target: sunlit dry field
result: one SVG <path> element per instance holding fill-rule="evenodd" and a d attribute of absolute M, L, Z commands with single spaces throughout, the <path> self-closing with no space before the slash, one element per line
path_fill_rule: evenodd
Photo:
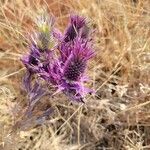
<path fill-rule="evenodd" d="M 0 0 L 0 150 L 103 150 L 107 149 L 114 150 L 150 150 L 150 0 L 32 0 Z M 87 86 L 96 91 L 92 94 L 85 97 L 85 104 L 70 101 L 66 96 L 61 93 L 53 97 L 46 97 L 41 105 L 48 107 L 52 106 L 55 110 L 41 126 L 33 122 L 27 127 L 23 124 L 16 124 L 21 117 L 21 112 L 23 112 L 27 104 L 27 95 L 22 87 L 22 80 L 26 69 L 20 60 L 22 56 L 28 52 L 28 37 L 35 27 L 33 20 L 41 10 L 46 10 L 56 17 L 56 25 L 62 32 L 67 24 L 70 14 L 76 13 L 85 16 L 89 20 L 94 31 L 93 35 L 95 55 L 89 62 L 87 72 L 89 79 Z"/>

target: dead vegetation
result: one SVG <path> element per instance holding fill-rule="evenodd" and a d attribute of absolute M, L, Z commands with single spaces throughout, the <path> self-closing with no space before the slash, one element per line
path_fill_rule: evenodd
<path fill-rule="evenodd" d="M 86 150 L 100 150 L 104 149 L 121 150 L 150 150 L 150 75 L 150 0 L 64 0 L 1 0 L 0 3 L 0 149 L 5 150 Z M 72 103 L 68 101 L 64 95 L 59 95 L 52 98 L 45 98 L 47 105 L 53 105 L 55 111 L 45 123 L 44 125 L 31 127 L 28 130 L 22 131 L 16 128 L 17 132 L 11 132 L 14 125 L 20 114 L 25 108 L 27 102 L 26 95 L 21 86 L 22 78 L 24 74 L 25 70 L 20 60 L 21 56 L 28 51 L 27 47 L 28 35 L 34 28 L 33 18 L 38 14 L 41 9 L 46 9 L 57 17 L 57 25 L 61 31 L 63 30 L 70 13 L 76 12 L 84 15 L 90 19 L 95 30 L 95 46 L 96 56 L 90 63 L 88 72 L 91 81 L 89 85 L 97 92 L 92 95 L 88 95 L 85 100 L 85 104 Z"/>

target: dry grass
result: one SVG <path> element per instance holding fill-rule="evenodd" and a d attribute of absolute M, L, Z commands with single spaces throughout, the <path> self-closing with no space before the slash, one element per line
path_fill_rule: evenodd
<path fill-rule="evenodd" d="M 121 150 L 146 150 L 150 149 L 150 69 L 150 0 L 40 0 L 1 0 L 0 3 L 0 150 L 100 150 L 104 149 Z M 55 112 L 47 122 L 41 126 L 37 126 L 26 131 L 19 131 L 14 134 L 11 133 L 12 127 L 16 121 L 17 113 L 25 107 L 26 100 L 26 96 L 21 87 L 22 78 L 24 74 L 24 68 L 20 61 L 20 57 L 29 50 L 27 48 L 28 35 L 34 28 L 33 19 L 39 12 L 42 8 L 46 8 L 57 17 L 57 25 L 61 31 L 64 29 L 67 20 L 70 13 L 77 12 L 86 16 L 90 19 L 96 31 L 95 44 L 96 57 L 90 63 L 88 73 L 91 79 L 90 86 L 96 90 L 96 94 L 87 96 L 85 105 L 73 103 L 70 103 L 63 94 L 46 100 L 55 108 Z"/>

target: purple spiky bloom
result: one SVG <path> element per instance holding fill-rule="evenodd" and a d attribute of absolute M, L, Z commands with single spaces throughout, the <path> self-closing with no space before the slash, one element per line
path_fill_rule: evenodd
<path fill-rule="evenodd" d="M 85 78 L 85 71 L 87 66 L 88 60 L 94 56 L 94 52 L 93 52 L 91 40 L 88 36 L 89 30 L 87 26 L 86 19 L 83 17 L 79 17 L 81 16 L 73 15 L 75 16 L 71 16 L 70 23 L 66 30 L 65 34 L 63 35 L 62 36 L 60 32 L 55 32 L 56 37 L 58 38 L 61 43 L 59 44 L 58 48 L 60 53 L 60 57 L 56 60 L 54 64 L 49 65 L 49 69 L 48 73 L 46 73 L 48 78 L 52 84 L 53 83 L 58 89 L 58 91 L 63 91 L 70 99 L 83 102 L 83 99 L 87 93 L 91 92 L 92 91 L 84 87 Z"/>
<path fill-rule="evenodd" d="M 37 27 L 37 31 L 32 35 L 31 36 L 31 42 L 30 40 L 31 45 L 29 47 L 30 51 L 28 55 L 24 56 L 22 59 L 22 61 L 28 70 L 33 73 L 38 73 L 36 74 L 40 75 L 43 73 L 41 72 L 44 68 L 46 71 L 47 67 L 46 67 L 49 62 L 50 59 L 52 59 L 52 53 L 53 49 L 55 46 L 53 35 L 53 29 L 54 21 L 53 17 L 49 16 L 45 14 L 42 15 L 37 17 L 36 22 Z"/>
<path fill-rule="evenodd" d="M 80 37 L 78 37 L 74 39 L 74 41 L 69 46 L 70 54 L 68 58 L 66 60 L 63 65 L 63 74 L 62 79 L 63 77 L 63 83 L 64 93 L 68 95 L 72 99 L 74 99 L 78 101 L 82 101 L 83 97 L 84 99 L 85 94 L 89 92 L 83 85 L 84 83 L 85 75 L 84 75 L 88 60 L 94 56 L 94 53 L 92 49 L 90 41 L 86 40 L 84 40 Z M 67 47 L 66 48 L 67 50 Z"/>
<path fill-rule="evenodd" d="M 71 51 L 69 56 L 64 65 L 64 75 L 65 79 L 69 80 L 70 81 L 78 81 L 84 72 L 87 64 L 87 60 L 88 60 L 93 56 L 93 52 L 89 45 L 88 41 L 86 41 L 82 40 L 79 36 L 79 38 L 75 39 L 73 43 L 72 44 L 71 46 L 70 44 L 70 49 Z"/>
<path fill-rule="evenodd" d="M 86 20 L 85 18 L 77 15 L 74 15 L 70 17 L 70 23 L 67 29 L 66 30 L 64 37 L 64 42 L 68 42 L 74 40 L 76 36 L 78 36 L 80 33 L 82 29 L 87 27 Z"/>
<path fill-rule="evenodd" d="M 71 16 L 69 25 L 66 30 L 64 34 L 63 34 L 53 27 L 53 23 L 50 22 L 48 18 L 44 16 L 38 23 L 38 30 L 36 34 L 32 38 L 30 52 L 28 55 L 24 56 L 22 60 L 28 71 L 31 75 L 35 74 L 45 80 L 48 85 L 52 85 L 57 91 L 61 91 L 67 95 L 70 99 L 75 100 L 79 102 L 83 102 L 83 99 L 90 90 L 84 87 L 85 77 L 85 71 L 87 67 L 88 60 L 94 56 L 94 53 L 92 47 L 91 37 L 89 37 L 89 29 L 85 18 L 77 15 Z M 34 86 L 39 89 L 33 91 L 37 100 L 40 94 L 40 86 Z M 26 80 L 27 78 L 28 83 L 25 83 L 26 88 L 29 88 L 30 82 L 27 75 Z M 51 44 L 53 39 L 58 39 L 58 44 Z M 56 48 L 59 50 L 60 54 L 56 53 L 55 54 Z M 31 86 L 30 89 L 31 92 Z"/>
<path fill-rule="evenodd" d="M 37 72 L 38 71 L 38 67 L 40 62 L 40 53 L 38 49 L 34 46 L 32 45 L 30 49 L 30 53 L 27 55 L 26 55 L 22 58 L 22 62 L 23 62 L 27 69 L 33 73 Z"/>
<path fill-rule="evenodd" d="M 61 59 L 64 63 L 70 55 L 72 51 L 72 48 L 74 44 L 75 39 L 80 37 L 80 42 L 83 39 L 85 43 L 88 39 L 89 41 L 89 29 L 87 19 L 84 17 L 83 17 L 76 15 L 74 15 L 70 17 L 70 22 L 64 34 L 65 35 L 62 35 L 58 32 L 55 33 L 56 37 L 61 41 L 61 43 L 58 48 L 60 52 L 61 56 Z"/>
<path fill-rule="evenodd" d="M 26 114 L 28 116 L 32 114 L 32 110 L 34 107 L 41 99 L 41 98 L 50 93 L 45 92 L 48 90 L 41 84 L 40 78 L 44 78 L 42 79 L 46 80 L 45 72 L 49 71 L 48 70 L 48 67 L 50 63 L 53 59 L 53 49 L 55 45 L 53 42 L 53 20 L 49 17 L 44 14 L 42 17 L 38 17 L 36 24 L 37 24 L 37 32 L 34 32 L 30 39 L 29 54 L 25 55 L 22 59 L 23 64 L 24 64 L 27 69 L 27 72 L 24 78 L 23 83 L 23 87 L 26 91 L 28 95 L 28 108 Z M 32 80 L 33 78 L 37 78 L 38 76 L 39 80 Z"/>

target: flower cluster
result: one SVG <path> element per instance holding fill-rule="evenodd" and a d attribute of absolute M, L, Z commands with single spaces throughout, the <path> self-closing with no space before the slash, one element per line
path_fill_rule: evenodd
<path fill-rule="evenodd" d="M 46 91 L 42 89 L 41 90 L 39 85 L 36 84 L 34 88 L 31 87 L 31 76 L 36 75 L 40 78 L 44 80 L 47 84 L 52 86 L 56 89 L 55 93 L 62 92 L 67 95 L 69 99 L 74 100 L 79 102 L 83 102 L 85 95 L 91 91 L 84 86 L 84 83 L 87 79 L 85 72 L 87 65 L 88 60 L 94 56 L 94 52 L 92 48 L 92 44 L 90 36 L 90 31 L 86 18 L 76 15 L 71 16 L 69 24 L 64 33 L 59 32 L 54 26 L 54 21 L 53 17 L 48 17 L 47 15 L 43 15 L 37 19 L 37 32 L 31 37 L 31 41 L 30 50 L 29 54 L 23 57 L 22 60 L 23 64 L 27 67 L 27 74 L 24 79 L 24 86 L 27 91 L 32 95 L 31 101 L 36 99 L 35 97 L 43 95 L 43 93 Z M 36 94 L 33 92 L 38 92 Z"/>

